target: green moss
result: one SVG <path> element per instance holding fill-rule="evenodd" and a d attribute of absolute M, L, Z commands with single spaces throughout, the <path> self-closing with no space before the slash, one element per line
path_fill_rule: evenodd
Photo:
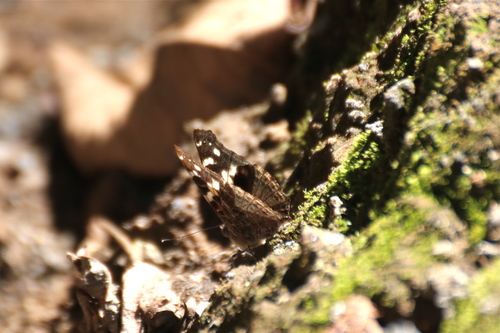
<path fill-rule="evenodd" d="M 401 11 L 402 15 L 398 18 L 391 29 L 389 29 L 387 34 L 375 42 L 372 51 L 378 53 L 384 53 L 389 46 L 398 50 L 394 60 L 393 66 L 385 70 L 387 83 L 390 84 L 410 75 L 412 75 L 419 70 L 423 62 L 424 57 L 427 52 L 428 43 L 426 41 L 427 37 L 434 27 L 436 16 L 440 8 L 444 5 L 445 1 L 430 1 L 421 3 L 417 9 L 412 5 L 407 6 L 405 10 Z M 420 17 L 416 22 L 415 28 L 407 22 L 410 15 L 415 16 L 414 10 L 418 10 Z"/>
<path fill-rule="evenodd" d="M 313 299 L 311 296 L 306 298 L 301 307 L 306 314 L 304 322 L 311 326 L 316 327 L 322 327 L 327 326 L 330 322 L 330 318 L 329 316 L 331 305 L 327 297 L 321 297 Z"/>
<path fill-rule="evenodd" d="M 412 153 L 409 159 L 410 164 L 401 171 L 406 177 L 401 178 L 398 185 L 407 192 L 433 195 L 441 205 L 451 207 L 458 216 L 469 224 L 469 240 L 473 246 L 485 237 L 487 217 L 486 213 L 490 200 L 496 197 L 497 182 L 496 180 L 497 172 L 483 168 L 481 156 L 485 150 L 484 141 L 484 130 L 481 125 L 472 128 L 459 119 L 463 115 L 450 109 L 447 115 L 431 115 L 423 113 L 416 115 L 410 126 L 415 129 L 414 134 L 408 136 L 409 140 L 414 140 L 410 145 Z M 472 180 L 473 176 L 485 174 L 484 188 L 479 190 Z M 467 135 L 467 140 L 462 139 Z"/>
<path fill-rule="evenodd" d="M 431 250 L 432 246 L 439 238 L 439 234 L 427 220 L 431 210 L 417 207 L 420 201 L 433 200 L 430 198 L 409 197 L 404 199 L 388 201 L 386 208 L 361 235 L 353 237 L 354 255 L 342 261 L 332 292 L 332 300 L 341 300 L 353 293 L 360 293 L 371 297 L 380 294 L 386 295 L 383 301 L 389 304 L 409 298 L 411 293 L 405 282 L 423 273 L 428 266 L 436 260 L 432 255 Z"/>
<path fill-rule="evenodd" d="M 304 148 L 306 145 L 305 137 L 310 125 L 312 118 L 312 114 L 310 110 L 308 110 L 305 115 L 296 125 L 296 129 L 292 135 L 292 139 L 289 145 L 288 150 L 284 159 L 292 161 L 298 160 L 301 155 L 303 154 Z"/>
<path fill-rule="evenodd" d="M 447 104 L 447 98 L 445 94 L 433 93 L 421 105 L 431 105 L 432 114 L 425 106 L 417 108 L 408 126 L 411 130 L 406 134 L 402 151 L 393 167 L 397 172 L 397 180 L 393 189 L 393 197 L 382 207 L 372 206 L 369 215 L 372 223 L 352 239 L 355 250 L 354 255 L 342 262 L 332 290 L 331 302 L 343 299 L 354 292 L 370 296 L 381 295 L 383 303 L 392 305 L 410 297 L 409 281 L 420 278 L 425 279 L 422 275 L 425 270 L 441 260 L 432 255 L 431 248 L 439 239 L 446 239 L 446 233 L 429 223 L 430 217 L 442 209 L 456 214 L 457 219 L 467 223 L 466 236 L 472 248 L 485 237 L 488 205 L 491 200 L 498 200 L 499 182 L 498 168 L 493 168 L 486 156 L 487 145 L 485 131 L 491 120 L 482 121 L 472 108 L 458 109 Z M 456 88 L 455 76 L 461 69 L 463 53 L 443 66 L 438 66 L 435 89 L 446 92 Z M 339 172 L 334 175 L 344 182 L 346 175 Z M 479 186 L 474 177 L 482 177 Z M 404 255 L 406 264 L 402 264 L 400 258 Z"/>
<path fill-rule="evenodd" d="M 299 222 L 345 231 L 350 228 L 350 221 L 343 219 L 328 222 L 330 198 L 335 194 L 345 203 L 351 202 L 354 195 L 360 196 L 360 202 L 368 208 L 369 224 L 351 237 L 355 254 L 339 263 L 339 272 L 326 298 L 321 301 L 311 300 L 303 305 L 311 312 L 306 322 L 312 325 L 325 325 L 332 304 L 354 293 L 360 293 L 371 297 L 379 295 L 383 305 L 394 306 L 411 298 L 413 281 L 426 281 L 425 271 L 432 266 L 448 259 L 432 255 L 432 248 L 439 240 L 448 239 L 449 233 L 432 222 L 435 215 L 444 212 L 466 227 L 455 233 L 468 242 L 470 253 L 485 237 L 489 202 L 500 199 L 500 168 L 487 158 L 487 128 L 498 121 L 494 119 L 483 119 L 485 113 L 498 111 L 498 104 L 485 105 L 487 110 L 480 114 L 468 104 L 454 99 L 452 93 L 464 88 L 457 84 L 467 70 L 464 60 L 468 55 L 468 46 L 464 36 L 465 29 L 454 17 L 441 15 L 432 36 L 433 50 L 428 52 L 425 40 L 434 23 L 436 12 L 441 3 L 435 2 L 420 10 L 426 17 L 412 30 L 405 31 L 397 48 L 400 52 L 394 66 L 385 73 L 394 79 L 415 74 L 415 82 L 419 83 L 418 107 L 410 110 L 412 115 L 400 154 L 393 165 L 392 174 L 385 177 L 397 179 L 388 187 L 391 193 L 385 198 L 379 198 L 382 178 L 372 183 L 366 181 L 383 159 L 383 151 L 370 137 L 369 133 L 360 134 L 348 156 L 323 185 L 305 192 L 305 199 L 296 218 Z M 465 332 L 484 328 L 486 332 L 500 323 L 498 306 L 494 315 L 480 311 L 491 292 L 500 294 L 500 259 L 481 272 L 471 281 L 468 298 L 457 301 L 457 315 L 445 322 L 443 332 Z M 485 91 L 493 91 L 499 80 L 492 83 L 467 82 L 467 98 Z M 374 50 L 380 53 L 395 36 L 388 34 L 374 45 Z M 485 18 L 478 18 L 474 23 L 476 33 L 485 33 Z M 351 207 L 355 214 L 360 212 L 360 205 Z M 417 73 L 424 67 L 427 72 Z M 488 68 L 496 68 L 495 63 Z"/>
<path fill-rule="evenodd" d="M 482 14 L 478 16 L 470 22 L 471 26 L 471 28 L 470 33 L 474 36 L 475 36 L 488 33 L 488 20 L 489 14 L 487 13 L 482 13 Z"/>
<path fill-rule="evenodd" d="M 500 259 L 498 258 L 488 266 L 477 272 L 470 282 L 468 290 L 468 297 L 456 301 L 456 315 L 444 321 L 441 327 L 443 333 L 454 332 L 452 333 L 471 332 L 497 333 L 500 325 Z"/>
<path fill-rule="evenodd" d="M 293 137 L 294 141 L 296 141 L 300 142 L 304 137 L 306 133 L 309 128 L 310 123 L 312 119 L 312 114 L 310 110 L 307 110 L 305 116 L 297 123 L 295 132 L 294 130 Z"/>
<path fill-rule="evenodd" d="M 366 188 L 366 184 L 364 175 L 369 172 L 375 167 L 380 156 L 378 144 L 370 139 L 370 131 L 359 134 L 345 160 L 337 170 L 329 176 L 326 184 L 304 192 L 304 203 L 298 208 L 299 213 L 296 216 L 296 220 L 307 224 L 322 227 L 330 227 L 342 231 L 346 231 L 349 226 L 349 221 L 342 219 L 337 219 L 334 225 L 329 225 L 331 221 L 327 221 L 329 208 L 329 199 L 334 195 L 339 196 L 342 201 L 348 201 L 352 192 L 365 193 Z"/>

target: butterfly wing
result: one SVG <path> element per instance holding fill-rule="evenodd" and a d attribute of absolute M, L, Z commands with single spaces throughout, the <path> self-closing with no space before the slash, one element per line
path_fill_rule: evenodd
<path fill-rule="evenodd" d="M 220 175 L 229 184 L 233 184 L 238 187 L 258 198 L 272 209 L 277 211 L 288 217 L 290 206 L 290 200 L 283 192 L 280 186 L 272 176 L 260 166 L 250 163 L 244 158 L 228 149 L 221 143 L 217 139 L 215 135 L 212 131 L 208 130 L 195 129 L 193 134 L 195 143 L 201 160 L 204 166 Z"/>
<path fill-rule="evenodd" d="M 193 158 L 179 147 L 174 145 L 177 156 L 200 190 L 206 200 L 215 210 L 224 223 L 224 215 L 222 209 L 221 201 L 219 193 L 221 185 L 224 183 L 220 176 L 211 170 L 203 167 L 200 163 L 196 162 Z"/>
<path fill-rule="evenodd" d="M 241 156 L 224 147 L 217 139 L 215 135 L 212 131 L 208 130 L 195 129 L 193 133 L 194 141 L 203 166 L 211 170 L 220 175 L 225 182 L 232 184 L 235 175 L 239 166 L 248 165 L 248 161 Z"/>
<path fill-rule="evenodd" d="M 225 223 L 223 229 L 223 233 L 235 244 L 242 249 L 248 249 L 263 244 L 265 240 L 277 233 L 284 220 L 282 214 L 272 209 L 266 204 L 249 193 L 236 186 L 229 184 L 224 184 L 220 192 L 220 197 L 225 219 L 231 223 Z"/>
<path fill-rule="evenodd" d="M 237 172 L 234 178 L 234 185 L 239 187 L 245 191 L 251 194 L 259 199 L 267 205 L 273 210 L 279 212 L 284 215 L 288 219 L 290 207 L 290 199 L 285 194 L 277 182 L 269 173 L 259 166 L 254 164 L 247 165 L 238 167 Z"/>
<path fill-rule="evenodd" d="M 223 233 L 234 243 L 242 249 L 248 249 L 260 245 L 268 238 L 275 234 L 283 223 L 289 219 L 290 201 L 274 178 L 262 168 L 249 162 L 241 156 L 224 147 L 217 139 L 212 131 L 196 129 L 194 133 L 194 139 L 202 164 L 197 162 L 180 148 L 175 146 L 176 153 L 184 166 L 190 174 L 209 204 L 213 207 L 224 224 L 222 228 Z"/>

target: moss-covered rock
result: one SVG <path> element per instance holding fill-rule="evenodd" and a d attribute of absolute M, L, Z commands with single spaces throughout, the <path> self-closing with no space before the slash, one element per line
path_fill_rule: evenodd
<path fill-rule="evenodd" d="M 289 228 L 274 244 L 274 253 L 254 268 L 261 271 L 258 280 L 251 277 L 229 281 L 213 299 L 225 299 L 225 313 L 236 319 L 240 310 L 246 321 L 224 321 L 228 325 L 209 326 L 216 312 L 207 312 L 204 328 L 219 331 L 238 331 L 238 327 L 254 330 L 305 332 L 335 329 L 336 318 L 331 313 L 338 303 L 355 294 L 367 295 L 380 311 L 379 323 L 384 327 L 405 319 L 422 332 L 469 332 L 473 330 L 495 332 L 500 324 L 500 281 L 498 253 L 500 239 L 492 231 L 500 219 L 492 208 L 500 199 L 500 30 L 500 10 L 487 3 L 397 2 L 398 10 L 386 10 L 385 23 L 378 20 L 356 24 L 346 18 L 335 21 L 334 9 L 351 10 L 357 18 L 363 11 L 381 14 L 380 1 L 354 8 L 343 2 L 326 1 L 302 47 L 302 58 L 289 85 L 290 104 L 300 100 L 288 114 L 295 132 L 284 161 L 298 161 L 287 185 L 296 209 L 291 229 L 312 226 L 347 235 L 341 242 L 344 247 L 352 243 L 353 251 L 338 251 L 338 247 L 319 248 L 305 244 L 304 235 L 308 227 L 297 238 L 300 248 L 287 246 L 286 237 L 299 234 Z M 333 28 L 343 30 L 352 38 L 359 29 L 366 29 L 358 38 L 339 41 L 341 33 Z M 235 295 L 236 283 L 248 283 L 243 296 Z M 317 235 L 320 245 L 326 241 Z"/>

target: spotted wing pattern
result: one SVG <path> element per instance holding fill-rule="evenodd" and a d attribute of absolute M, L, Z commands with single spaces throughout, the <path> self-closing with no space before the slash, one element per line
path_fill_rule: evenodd
<path fill-rule="evenodd" d="M 247 249 L 263 244 L 265 240 L 275 234 L 281 225 L 289 219 L 290 201 L 274 178 L 262 168 L 254 164 L 249 163 L 246 159 L 223 146 L 211 131 L 196 129 L 194 133 L 194 140 L 202 163 L 197 162 L 180 148 L 175 146 L 177 155 L 199 188 L 205 198 L 215 210 L 223 223 L 222 230 L 223 234 L 229 238 L 240 248 Z"/>

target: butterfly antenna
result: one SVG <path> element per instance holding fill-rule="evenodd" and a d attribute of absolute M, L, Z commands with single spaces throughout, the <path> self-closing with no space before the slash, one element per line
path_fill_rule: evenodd
<path fill-rule="evenodd" d="M 184 239 L 202 231 L 206 231 L 208 230 L 222 227 L 222 223 L 221 225 L 218 225 L 202 229 L 182 236 L 178 237 L 163 239 L 161 241 L 162 243 L 170 241 L 176 241 Z"/>

